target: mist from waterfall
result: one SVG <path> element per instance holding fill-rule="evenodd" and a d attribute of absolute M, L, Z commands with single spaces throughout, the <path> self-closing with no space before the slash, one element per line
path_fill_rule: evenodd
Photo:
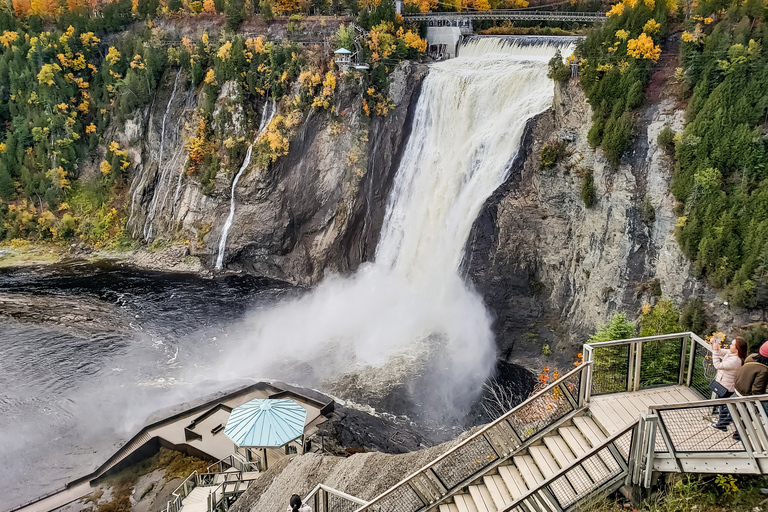
<path fill-rule="evenodd" d="M 271 102 L 266 102 L 263 110 L 259 128 L 255 139 L 249 146 L 244 161 L 234 179 L 232 184 L 230 205 L 230 211 L 223 227 L 218 249 L 219 250 L 215 266 L 216 271 L 223 269 L 223 262 L 228 234 L 234 218 L 235 210 L 235 190 L 240 177 L 250 164 L 253 146 L 261 134 L 272 120 L 276 112 L 276 104 L 274 100 Z"/>
<path fill-rule="evenodd" d="M 481 386 L 492 370 L 496 354 L 491 319 L 480 296 L 457 275 L 472 224 L 489 195 L 505 181 L 520 145 L 526 121 L 550 107 L 555 87 L 547 75 L 547 62 L 558 47 L 543 40 L 537 45 L 512 44 L 506 39 L 484 38 L 462 47 L 459 58 L 433 65 L 422 86 L 411 131 L 391 192 L 374 262 L 363 264 L 352 277 L 328 276 L 313 290 L 300 298 L 251 315 L 221 361 L 222 376 L 273 377 L 334 392 L 343 397 L 379 397 L 396 388 L 436 419 L 460 418 L 480 392 Z"/>

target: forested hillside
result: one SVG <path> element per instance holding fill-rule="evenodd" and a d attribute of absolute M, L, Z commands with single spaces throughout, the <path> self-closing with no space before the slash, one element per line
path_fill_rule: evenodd
<path fill-rule="evenodd" d="M 169 70 L 192 82 L 201 98 L 197 124 L 187 143 L 186 174 L 198 181 L 202 191 L 210 193 L 213 179 L 221 169 L 240 165 L 250 140 L 213 130 L 214 103 L 224 83 L 232 82 L 244 109 L 251 134 L 258 125 L 257 104 L 267 98 L 280 102 L 279 112 L 256 145 L 254 161 L 265 166 L 287 152 L 295 127 L 309 110 L 332 110 L 338 80 L 349 80 L 364 96 L 363 109 L 366 115 L 385 115 L 390 107 L 386 96 L 387 76 L 398 60 L 423 54 L 427 43 L 395 17 L 393 5 L 372 5 L 360 19 L 371 35 L 360 56 L 371 63 L 370 71 L 342 75 L 332 62 L 329 46 L 299 45 L 286 40 L 270 41 L 264 36 L 244 37 L 235 31 L 252 7 L 232 1 L 222 5 L 196 2 L 186 5 L 177 0 L 161 5 L 151 1 L 132 4 L 126 0 L 97 5 L 26 2 L 22 0 L 0 13 L 0 122 L 0 240 L 78 241 L 95 246 L 131 245 L 132 241 L 123 231 L 130 206 L 127 191 L 132 163 L 125 149 L 110 137 L 116 127 L 153 102 L 162 75 Z M 184 37 L 155 27 L 152 20 L 173 19 L 182 25 L 195 16 L 206 17 L 215 25 L 224 25 L 215 39 L 202 30 L 196 37 Z M 352 49 L 354 35 L 351 27 L 342 25 L 333 44 Z M 302 17 L 298 14 L 291 23 L 299 25 Z"/>
<path fill-rule="evenodd" d="M 590 144 L 602 147 L 609 160 L 618 165 L 637 131 L 638 119 L 637 109 L 644 103 L 644 91 L 661 53 L 660 42 L 665 37 L 682 39 L 677 68 L 663 95 L 676 97 L 681 104 L 686 105 L 686 127 L 682 133 L 675 133 L 668 126 L 660 135 L 659 144 L 667 149 L 674 160 L 672 191 L 678 200 L 677 237 L 683 251 L 694 263 L 694 273 L 705 277 L 711 285 L 724 291 L 724 299 L 739 307 L 765 307 L 768 303 L 768 166 L 766 110 L 768 103 L 768 56 L 763 49 L 768 32 L 765 1 L 757 0 L 743 2 L 709 1 L 685 3 L 672 1 L 626 0 L 612 5 L 607 24 L 591 31 L 575 53 L 581 65 L 581 83 L 593 109 L 593 123 L 589 133 Z"/>

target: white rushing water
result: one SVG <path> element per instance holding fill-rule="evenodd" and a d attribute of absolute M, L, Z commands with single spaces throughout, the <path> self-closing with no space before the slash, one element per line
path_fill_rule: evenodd
<path fill-rule="evenodd" d="M 158 161 L 158 172 L 160 175 L 154 190 L 152 202 L 147 216 L 145 222 L 143 233 L 145 239 L 151 239 L 153 231 L 153 223 L 157 209 L 159 199 L 162 194 L 161 190 L 172 165 L 176 160 L 174 157 L 168 165 L 163 166 L 163 158 L 165 138 L 166 121 L 176 94 L 179 80 L 182 72 L 182 67 L 177 71 L 171 96 L 166 107 L 162 122 Z M 134 197 L 132 204 L 132 209 L 136 198 Z M 134 195 L 138 192 L 138 187 Z"/>
<path fill-rule="evenodd" d="M 474 40 L 460 50 L 461 57 L 433 65 L 424 82 L 414 116 L 412 130 L 393 184 L 374 262 L 362 265 L 351 277 L 327 276 L 315 289 L 298 299 L 253 315 L 246 326 L 243 347 L 232 347 L 225 374 L 265 375 L 342 392 L 344 385 L 371 396 L 403 383 L 427 410 L 440 411 L 443 418 L 458 417 L 479 393 L 482 382 L 491 372 L 496 354 L 490 318 L 479 295 L 457 275 L 472 224 L 489 195 L 505 181 L 520 144 L 527 120 L 551 107 L 555 85 L 547 77 L 547 62 L 557 48 L 546 40 L 525 46 L 502 39 L 486 38 Z"/>
<path fill-rule="evenodd" d="M 266 102 L 263 110 L 259 128 L 255 140 L 249 146 L 244 161 L 234 179 L 231 191 L 230 212 L 225 222 L 219 244 L 219 250 L 215 266 L 215 269 L 220 270 L 223 268 L 223 260 L 225 252 L 227 237 L 233 221 L 235 212 L 235 189 L 242 174 L 250 164 L 253 145 L 272 120 L 276 112 L 276 105 L 273 100 L 272 102 Z"/>

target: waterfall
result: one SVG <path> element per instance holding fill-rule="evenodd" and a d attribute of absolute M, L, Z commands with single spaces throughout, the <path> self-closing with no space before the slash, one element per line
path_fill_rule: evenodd
<path fill-rule="evenodd" d="M 159 198 L 161 194 L 161 189 L 171 166 L 170 163 L 163 168 L 163 155 L 164 149 L 166 121 L 177 91 L 178 82 L 183 68 L 179 68 L 174 83 L 171 96 L 166 107 L 162 122 L 160 143 L 158 159 L 158 172 L 161 174 L 159 180 L 156 180 L 156 185 L 154 189 L 153 198 L 148 214 L 146 218 L 143 232 L 145 240 L 151 239 L 153 228 L 152 224 L 156 213 Z"/>
<path fill-rule="evenodd" d="M 384 397 L 390 389 L 407 390 L 415 404 L 444 418 L 459 418 L 480 392 L 481 386 L 492 370 L 495 358 L 495 347 L 490 318 L 479 295 L 457 274 L 472 225 L 486 199 L 504 182 L 521 143 L 526 121 L 549 108 L 554 96 L 554 84 L 547 76 L 547 63 L 558 47 L 554 44 L 525 45 L 498 38 L 483 38 L 463 46 L 459 58 L 433 65 L 425 79 L 415 111 L 412 129 L 391 191 L 374 262 L 363 264 L 353 276 L 328 275 L 315 289 L 296 300 L 283 302 L 270 310 L 255 312 L 242 326 L 242 347 L 235 347 L 222 365 L 226 376 L 261 374 L 307 385 L 317 385 L 343 396 Z"/>
<path fill-rule="evenodd" d="M 223 261 L 228 233 L 234 218 L 235 208 L 235 188 L 242 174 L 250 164 L 253 145 L 256 142 L 263 131 L 272 119 L 276 111 L 276 105 L 274 101 L 265 103 L 258 132 L 255 139 L 248 148 L 244 161 L 234 179 L 231 191 L 230 212 L 225 222 L 219 244 L 219 250 L 215 266 L 215 269 L 220 270 L 223 268 Z M 271 104 L 271 113 L 267 116 L 269 110 Z"/>

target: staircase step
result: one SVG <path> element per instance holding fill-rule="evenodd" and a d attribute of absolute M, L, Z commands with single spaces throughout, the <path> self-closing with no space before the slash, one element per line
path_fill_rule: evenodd
<path fill-rule="evenodd" d="M 588 439 L 592 446 L 591 449 L 601 445 L 607 437 L 594 420 L 585 416 L 573 418 L 574 422 L 586 439 Z M 614 458 L 607 450 L 601 450 L 599 457 L 605 465 L 605 472 L 612 472 L 616 470 L 618 466 Z M 594 457 L 594 462 L 589 470 L 591 473 L 600 469 L 600 465 Z"/>
<path fill-rule="evenodd" d="M 529 489 L 533 489 L 539 486 L 544 480 L 542 473 L 536 465 L 533 458 L 529 455 L 518 455 L 513 457 L 514 462 L 518 469 L 519 469 L 524 481 Z"/>
<path fill-rule="evenodd" d="M 582 416 L 573 418 L 574 423 L 579 430 L 590 443 L 593 448 L 600 445 L 607 437 L 606 435 L 592 418 L 585 416 Z"/>
<path fill-rule="evenodd" d="M 530 446 L 529 451 L 544 477 L 548 478 L 559 472 L 560 467 L 546 446 L 542 445 Z"/>
<path fill-rule="evenodd" d="M 470 495 L 466 494 L 458 494 L 454 496 L 454 501 L 459 512 L 479 512 L 475 505 L 473 500 Z"/>
<path fill-rule="evenodd" d="M 577 427 L 572 426 L 558 428 L 558 432 L 565 441 L 573 453 L 578 457 L 580 457 L 588 452 L 590 448 L 590 443 L 586 440 Z"/>
<path fill-rule="evenodd" d="M 451 503 L 447 504 L 440 504 L 439 507 L 439 512 L 459 512 L 459 510 L 455 504 L 454 503 Z"/>
<path fill-rule="evenodd" d="M 581 457 L 586 454 L 589 447 L 589 443 L 584 438 L 579 430 L 575 427 L 565 427 L 558 430 L 565 441 L 577 457 Z M 593 481 L 602 481 L 609 473 L 608 469 L 600 457 L 594 457 L 587 460 L 582 464 L 586 471 Z"/>
<path fill-rule="evenodd" d="M 520 472 L 516 466 L 512 465 L 505 465 L 497 467 L 497 469 L 514 501 L 524 495 L 528 492 L 528 488 Z"/>
<path fill-rule="evenodd" d="M 557 463 L 561 468 L 569 466 L 572 461 L 576 459 L 576 457 L 568 446 L 566 442 L 560 435 L 556 436 L 548 436 L 543 439 L 545 445 L 554 458 Z"/>
<path fill-rule="evenodd" d="M 485 484 L 481 484 L 477 485 L 470 485 L 468 489 L 474 503 L 478 511 L 479 512 L 496 512 L 496 509 L 489 491 Z"/>
<path fill-rule="evenodd" d="M 495 506 L 495 510 L 499 510 L 512 503 L 512 498 L 501 476 L 499 475 L 491 475 L 489 476 L 484 476 L 483 480 L 491 495 Z"/>

